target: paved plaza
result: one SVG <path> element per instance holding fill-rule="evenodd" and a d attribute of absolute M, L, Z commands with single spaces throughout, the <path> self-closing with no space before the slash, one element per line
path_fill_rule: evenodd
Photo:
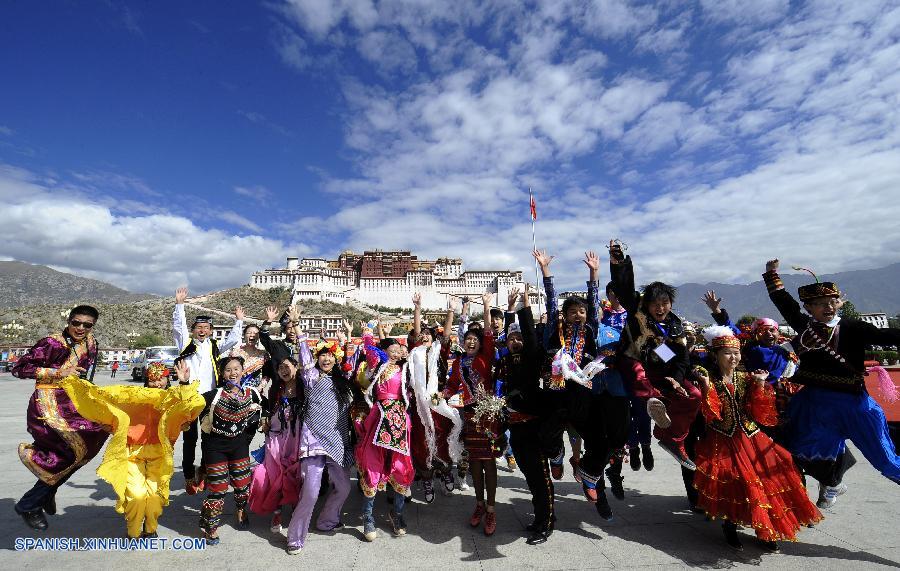
<path fill-rule="evenodd" d="M 17 443 L 31 440 L 25 428 L 25 410 L 34 383 L 0 372 L 0 459 L 4 481 L 0 495 L 0 568 L 133 569 L 186 568 L 259 569 L 271 564 L 323 569 L 446 569 L 612 569 L 646 567 L 656 569 L 704 568 L 815 569 L 859 569 L 900 568 L 900 488 L 876 473 L 863 458 L 845 479 L 850 488 L 821 524 L 800 534 L 798 543 L 783 543 L 781 553 L 765 554 L 745 530 L 743 552 L 734 552 L 725 545 L 720 525 L 688 511 L 678 465 L 658 448 L 656 469 L 652 472 L 625 470 L 626 500 L 611 500 L 615 515 L 613 522 L 602 522 L 569 473 L 557 484 L 557 532 L 542 546 L 526 546 L 524 526 L 531 521 L 531 505 L 522 473 L 500 473 L 497 503 L 498 531 L 492 538 L 468 526 L 467 519 L 474 505 L 473 491 L 437 497 L 432 505 L 423 504 L 421 490 L 416 486 L 412 503 L 407 504 L 408 536 L 394 539 L 388 531 L 386 499 L 380 494 L 376 506 L 380 537 L 372 544 L 363 541 L 361 531 L 361 495 L 354 491 L 344 508 L 345 530 L 326 534 L 312 530 L 301 556 L 285 555 L 286 539 L 269 532 L 267 517 L 253 516 L 249 532 L 233 528 L 233 506 L 227 504 L 221 544 L 201 551 L 15 551 L 16 538 L 40 537 L 113 538 L 125 536 L 124 518 L 114 511 L 113 489 L 94 474 L 102 454 L 75 474 L 58 492 L 58 515 L 50 517 L 50 530 L 39 534 L 27 528 L 12 508 L 16 500 L 34 483 L 34 476 L 17 460 Z M 160 520 L 161 538 L 199 537 L 197 525 L 201 498 L 186 495 L 178 468 L 172 480 L 172 499 Z M 180 443 L 176 445 L 176 466 L 180 466 Z M 97 384 L 110 384 L 109 378 L 100 377 Z"/>

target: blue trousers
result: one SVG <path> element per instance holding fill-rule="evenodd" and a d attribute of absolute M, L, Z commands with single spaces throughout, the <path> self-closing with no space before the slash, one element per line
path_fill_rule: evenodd
<path fill-rule="evenodd" d="M 851 440 L 871 464 L 887 478 L 900 484 L 900 459 L 892 442 L 883 409 L 867 394 L 856 395 L 815 387 L 807 387 L 792 397 L 788 409 L 788 442 L 790 450 L 801 465 L 805 461 L 838 460 L 845 452 L 845 440 Z"/>

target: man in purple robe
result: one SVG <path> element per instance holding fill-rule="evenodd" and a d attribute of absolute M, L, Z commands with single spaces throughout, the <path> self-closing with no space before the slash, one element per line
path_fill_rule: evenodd
<path fill-rule="evenodd" d="M 48 526 L 45 514 L 56 514 L 55 494 L 59 487 L 79 468 L 90 461 L 100 450 L 107 439 L 109 428 L 85 419 L 78 413 L 65 390 L 59 387 L 58 381 L 68 376 L 79 376 L 86 379 L 92 379 L 97 356 L 97 345 L 91 332 L 100 314 L 94 307 L 83 305 L 71 310 L 66 327 L 62 332 L 42 339 L 18 360 L 12 371 L 13 375 L 21 379 L 31 378 L 37 381 L 27 409 L 27 429 L 34 439 L 32 444 L 20 443 L 18 451 L 20 459 L 39 480 L 15 505 L 15 510 L 32 529 L 45 530 Z"/>

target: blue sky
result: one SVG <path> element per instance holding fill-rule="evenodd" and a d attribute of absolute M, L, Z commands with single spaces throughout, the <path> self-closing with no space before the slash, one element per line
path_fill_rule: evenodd
<path fill-rule="evenodd" d="M 640 280 L 747 282 L 756 279 L 768 257 L 826 272 L 882 266 L 900 260 L 900 9 L 895 2 L 714 1 L 641 3 L 623 0 L 508 2 L 278 0 L 264 3 L 176 2 L 13 2 L 0 5 L 0 193 L 6 222 L 0 230 L 0 257 L 46 264 L 139 291 L 165 293 L 184 283 L 199 291 L 240 285 L 254 269 L 282 265 L 285 255 L 333 256 L 343 248 L 404 248 L 423 256 L 460 255 L 471 268 L 531 268 L 527 188 L 533 186 L 538 202 L 538 243 L 557 255 L 554 270 L 563 286 L 577 286 L 585 277 L 580 255 L 616 236 L 628 242 Z"/>

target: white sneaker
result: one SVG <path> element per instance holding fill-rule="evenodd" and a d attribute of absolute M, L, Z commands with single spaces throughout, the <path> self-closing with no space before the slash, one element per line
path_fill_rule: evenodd
<path fill-rule="evenodd" d="M 270 523 L 270 531 L 274 534 L 282 534 L 282 523 L 281 514 L 280 510 L 274 513 Z"/>
<path fill-rule="evenodd" d="M 846 484 L 842 483 L 837 486 L 827 486 L 820 484 L 819 491 L 819 496 L 816 503 L 817 507 L 824 509 L 832 508 L 835 504 L 838 496 L 842 495 L 848 490 Z"/>
<path fill-rule="evenodd" d="M 301 553 L 302 551 L 302 547 L 288 547 L 286 551 L 288 555 L 297 555 Z"/>
<path fill-rule="evenodd" d="M 454 475 L 455 486 L 457 490 L 464 491 L 468 491 L 470 488 L 465 478 L 460 478 L 458 474 Z"/>
<path fill-rule="evenodd" d="M 648 414 L 653 420 L 656 425 L 663 429 L 670 427 L 672 422 L 667 412 L 665 404 L 660 400 L 656 398 L 650 398 L 647 402 L 647 410 Z"/>

